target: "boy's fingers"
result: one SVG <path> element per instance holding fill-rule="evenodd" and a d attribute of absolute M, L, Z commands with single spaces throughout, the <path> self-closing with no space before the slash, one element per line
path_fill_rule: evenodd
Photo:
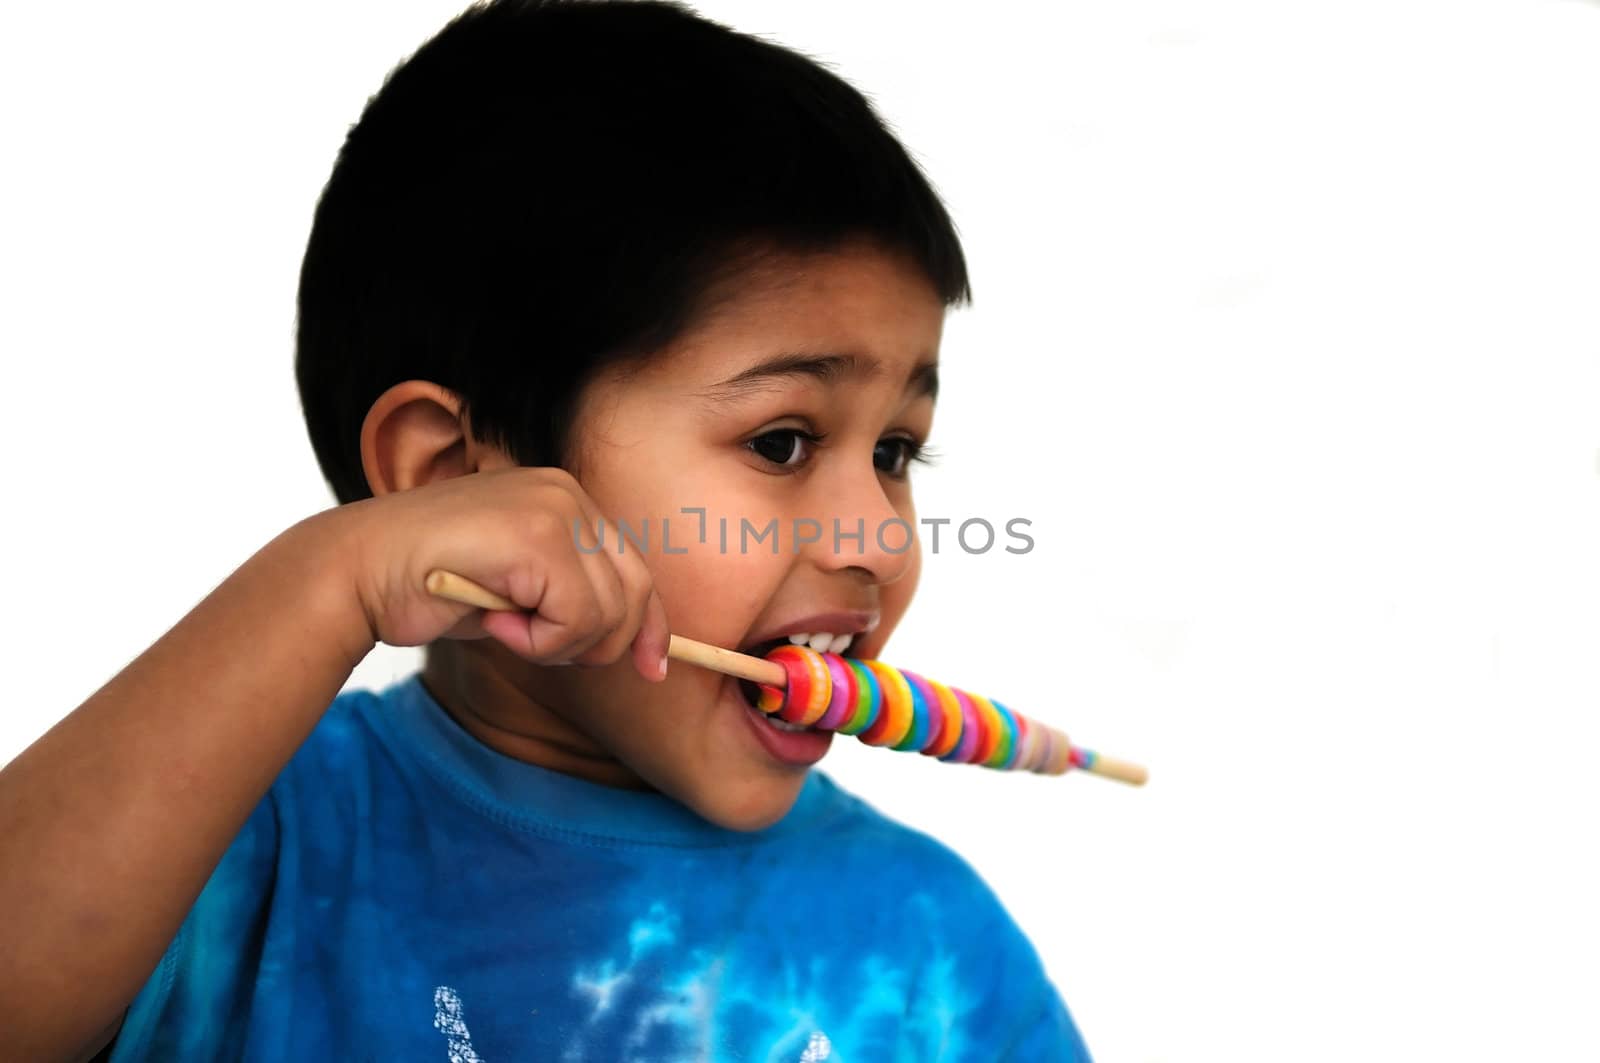
<path fill-rule="evenodd" d="M 525 655 L 538 663 L 568 662 L 586 651 L 605 635 L 606 606 L 601 600 L 594 578 L 585 564 L 563 565 L 562 570 L 549 573 L 545 579 L 544 592 L 533 606 L 533 615 L 519 614 L 526 631 Z"/>
<path fill-rule="evenodd" d="M 620 528 L 606 520 L 595 503 L 569 474 L 553 475 L 550 482 L 559 488 L 565 504 L 546 508 L 545 513 L 566 509 L 565 525 L 560 529 L 548 524 L 540 528 L 541 552 L 548 550 L 561 559 L 554 568 L 512 582 L 529 583 L 522 595 L 511 594 L 514 600 L 527 603 L 533 614 L 491 611 L 482 614 L 481 629 L 535 664 L 570 663 L 601 665 L 615 662 L 631 647 L 642 655 L 640 669 L 647 679 L 660 679 L 667 645 L 665 612 L 653 588 L 651 575 L 640 554 L 620 537 Z"/>
<path fill-rule="evenodd" d="M 522 657 L 528 658 L 533 656 L 533 648 L 529 621 L 526 614 L 501 610 L 485 611 L 481 616 L 480 624 L 483 631 Z"/>
<path fill-rule="evenodd" d="M 609 557 L 596 555 L 582 558 L 582 569 L 596 603 L 597 613 L 581 639 L 574 639 L 573 650 L 567 657 L 579 664 L 602 665 L 615 661 L 621 654 L 636 627 L 640 610 L 635 604 L 636 596 L 630 589 L 625 576 Z"/>
<path fill-rule="evenodd" d="M 614 613 L 608 612 L 603 622 L 600 636 L 586 648 L 584 653 L 576 659 L 578 663 L 597 666 L 607 665 L 615 662 L 623 656 L 636 635 L 644 614 L 645 597 L 649 584 L 628 587 L 622 574 L 613 568 L 611 577 L 618 580 L 619 592 L 618 610 Z"/>
<path fill-rule="evenodd" d="M 594 581 L 606 607 L 603 636 L 576 659 L 578 663 L 595 666 L 609 665 L 621 659 L 633 644 L 644 621 L 648 601 L 653 589 L 653 577 L 639 552 L 620 538 L 613 538 L 603 551 L 582 557 L 583 562 L 595 572 Z M 649 678 L 654 678 L 659 670 L 658 665 L 652 664 Z"/>
<path fill-rule="evenodd" d="M 610 634 L 611 629 L 605 618 L 605 609 L 590 587 L 585 607 L 575 616 L 564 614 L 557 619 L 536 614 L 528 624 L 531 639 L 536 648 L 535 659 L 537 663 L 585 663 L 582 659 Z"/>
<path fill-rule="evenodd" d="M 640 630 L 632 643 L 631 649 L 635 666 L 642 676 L 648 680 L 657 681 L 664 679 L 667 671 L 667 652 L 670 636 L 670 629 L 663 603 L 653 586 L 649 593 Z"/>
<path fill-rule="evenodd" d="M 630 596 L 625 575 L 609 557 L 596 554 L 583 557 L 583 566 L 593 583 L 596 597 L 602 608 L 601 624 L 603 628 L 602 637 L 607 636 L 616 628 L 628 622 L 630 610 Z"/>
<path fill-rule="evenodd" d="M 461 618 L 450 628 L 441 634 L 440 638 L 469 641 L 484 638 L 489 633 L 483 623 L 484 613 L 474 610 Z"/>
<path fill-rule="evenodd" d="M 593 550 L 598 542 L 598 537 L 604 533 L 605 519 L 598 506 L 575 479 L 568 477 L 568 482 L 564 483 L 564 488 L 579 511 L 579 520 L 582 527 L 581 540 L 587 549 Z M 575 541 L 580 533 L 574 532 Z"/>

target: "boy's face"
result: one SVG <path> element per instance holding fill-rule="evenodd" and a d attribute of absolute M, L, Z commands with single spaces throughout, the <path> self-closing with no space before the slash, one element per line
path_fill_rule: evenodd
<path fill-rule="evenodd" d="M 763 652 L 779 635 L 854 634 L 849 655 L 876 658 L 912 599 L 921 564 L 907 460 L 930 431 L 934 408 L 931 388 L 945 308 L 925 276 L 899 258 L 858 243 L 847 251 L 786 260 L 792 267 L 752 281 L 705 322 L 646 365 L 604 375 L 585 390 L 573 430 L 579 481 L 611 521 L 649 529 L 645 557 L 674 633 L 725 647 Z M 498 691 L 495 725 L 519 732 L 513 755 L 535 760 L 542 741 L 557 755 L 538 762 L 613 785 L 653 787 L 727 828 L 757 830 L 789 811 L 809 767 L 835 735 L 782 735 L 749 706 L 738 680 L 675 661 L 664 684 L 646 683 L 627 658 L 606 668 L 534 667 L 487 638 L 461 644 L 466 667 L 493 672 L 477 689 Z"/>

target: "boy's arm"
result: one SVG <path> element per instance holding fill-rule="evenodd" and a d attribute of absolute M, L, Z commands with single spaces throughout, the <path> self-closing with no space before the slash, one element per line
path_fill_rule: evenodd
<path fill-rule="evenodd" d="M 376 640 L 351 576 L 339 508 L 298 522 L 258 551 L 140 656 L 0 771 L 0 1026 L 16 1059 L 63 1060 L 86 1059 L 111 1037 L 125 1009 L 149 976 L 226 849 L 276 777 Z"/>

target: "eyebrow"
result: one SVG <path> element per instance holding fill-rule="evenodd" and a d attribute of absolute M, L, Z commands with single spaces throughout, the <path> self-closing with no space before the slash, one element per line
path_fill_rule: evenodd
<path fill-rule="evenodd" d="M 773 356 L 705 389 L 701 394 L 715 401 L 732 400 L 770 390 L 776 380 L 787 377 L 810 377 L 826 384 L 832 384 L 853 376 L 867 377 L 879 373 L 883 367 L 876 359 L 845 353 L 815 353 L 793 352 Z M 907 383 L 906 392 L 912 398 L 928 397 L 936 400 L 938 389 L 938 362 L 924 361 L 915 367 Z"/>

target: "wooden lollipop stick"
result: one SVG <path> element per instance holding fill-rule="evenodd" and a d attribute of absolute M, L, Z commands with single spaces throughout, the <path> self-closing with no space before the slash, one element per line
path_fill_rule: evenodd
<path fill-rule="evenodd" d="M 668 657 L 721 673 L 780 688 L 787 685 L 787 675 L 782 666 L 775 662 L 704 643 L 678 635 L 670 635 Z"/>
<path fill-rule="evenodd" d="M 1135 786 L 1143 786 L 1148 780 L 1148 770 L 1138 764 L 1104 756 L 1096 753 L 1091 761 L 1083 766 L 1080 770 Z"/>
<path fill-rule="evenodd" d="M 490 610 L 507 611 L 522 611 L 516 603 L 483 587 L 475 582 L 447 570 L 436 569 L 429 572 L 424 581 L 425 589 L 436 596 Z"/>
<path fill-rule="evenodd" d="M 774 662 L 744 654 L 677 635 L 670 635 L 668 657 L 724 674 L 779 687 L 786 686 L 786 674 L 782 666 Z M 437 596 L 486 609 L 522 611 L 516 603 L 448 570 L 435 569 L 425 577 L 425 589 Z"/>
<path fill-rule="evenodd" d="M 787 686 L 787 673 L 779 663 L 676 635 L 670 635 L 668 657 L 717 672 L 780 688 Z M 425 589 L 437 596 L 486 609 L 522 611 L 516 603 L 455 573 L 435 568 L 425 578 Z M 1147 771 L 1140 765 L 1089 752 L 1079 770 L 1137 786 L 1147 782 Z"/>

